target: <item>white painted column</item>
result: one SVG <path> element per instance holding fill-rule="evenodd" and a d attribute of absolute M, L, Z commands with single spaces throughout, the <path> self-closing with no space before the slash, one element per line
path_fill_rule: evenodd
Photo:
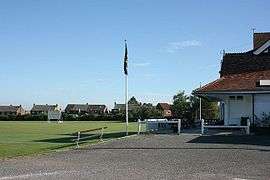
<path fill-rule="evenodd" d="M 178 135 L 180 135 L 181 131 L 181 119 L 178 119 Z"/>
<path fill-rule="evenodd" d="M 141 128 L 141 121 L 142 120 L 138 119 L 138 136 L 140 134 Z"/>
<path fill-rule="evenodd" d="M 204 119 L 202 119 L 201 122 L 201 135 L 205 134 L 204 133 Z"/>

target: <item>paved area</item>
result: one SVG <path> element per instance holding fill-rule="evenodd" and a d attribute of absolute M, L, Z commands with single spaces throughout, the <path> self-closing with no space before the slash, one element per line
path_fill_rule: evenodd
<path fill-rule="evenodd" d="M 191 134 L 178 135 L 145 135 L 135 136 L 96 145 L 81 149 L 36 156 L 4 160 L 0 160 L 0 180 L 9 179 L 117 179 L 183 179 L 233 179 L 237 180 L 242 179 L 270 179 L 270 137 L 264 136 L 202 136 Z"/>

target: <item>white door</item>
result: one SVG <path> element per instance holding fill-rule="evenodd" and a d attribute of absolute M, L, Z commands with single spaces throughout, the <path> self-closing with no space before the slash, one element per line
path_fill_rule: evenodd
<path fill-rule="evenodd" d="M 251 105 L 250 98 L 246 96 L 236 96 L 235 100 L 230 100 L 229 106 L 230 112 L 229 123 L 227 124 L 232 125 L 240 125 L 241 123 L 241 117 L 250 117 L 250 113 L 251 107 L 250 109 Z M 237 98 L 237 97 L 241 97 L 242 98 Z"/>
<path fill-rule="evenodd" d="M 262 114 L 264 113 L 269 114 L 270 110 L 270 94 L 258 94 L 254 96 L 254 112 L 257 118 L 261 119 L 262 118 Z"/>
<path fill-rule="evenodd" d="M 234 101 L 236 102 L 230 102 L 230 112 L 229 125 L 240 125 L 241 118 L 243 115 L 244 109 L 245 111 L 245 107 L 243 103 L 244 102 L 240 102 Z"/>

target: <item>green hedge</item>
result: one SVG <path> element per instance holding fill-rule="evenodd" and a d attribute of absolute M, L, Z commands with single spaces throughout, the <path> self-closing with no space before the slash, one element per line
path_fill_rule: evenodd
<path fill-rule="evenodd" d="M 125 121 L 125 115 L 121 114 L 111 115 L 113 114 L 103 115 L 94 116 L 92 115 L 83 115 L 78 117 L 72 116 L 74 115 L 63 114 L 63 121 Z M 30 115 L 25 115 L 23 116 L 16 116 L 0 117 L 0 121 L 47 121 L 47 116 L 45 115 L 34 116 Z M 135 121 L 138 119 L 132 118 L 130 116 L 129 121 Z"/>
<path fill-rule="evenodd" d="M 28 115 L 25 115 L 21 116 L 12 116 L 4 117 L 0 117 L 0 121 L 47 121 L 47 116 L 45 115 L 36 116 Z"/>

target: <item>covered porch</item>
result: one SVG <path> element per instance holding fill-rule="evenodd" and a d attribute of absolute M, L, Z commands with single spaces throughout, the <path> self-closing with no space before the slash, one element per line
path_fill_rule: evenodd
<path fill-rule="evenodd" d="M 270 127 L 270 93 L 246 92 L 234 92 L 236 93 L 228 92 L 221 93 L 204 93 L 196 94 L 200 97 L 209 99 L 213 101 L 217 101 L 219 105 L 219 125 L 230 126 L 242 126 L 247 124 L 247 120 L 248 118 L 252 128 L 253 127 Z"/>

